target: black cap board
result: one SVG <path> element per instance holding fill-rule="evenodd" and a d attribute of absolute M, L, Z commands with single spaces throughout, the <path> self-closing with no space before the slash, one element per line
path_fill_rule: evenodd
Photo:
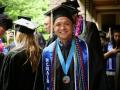
<path fill-rule="evenodd" d="M 27 16 L 18 16 L 18 19 L 22 19 L 21 18 L 31 21 L 31 18 Z"/>
<path fill-rule="evenodd" d="M 68 18 L 73 22 L 74 22 L 73 19 L 73 17 L 71 17 L 75 14 L 73 12 L 77 10 L 70 7 L 66 7 L 65 5 L 61 5 L 59 6 L 58 6 L 54 8 L 53 9 L 48 11 L 48 12 L 45 13 L 45 15 L 50 16 L 51 15 L 51 11 L 52 11 L 53 17 L 53 24 L 55 20 L 59 17 L 64 16 Z"/>
<path fill-rule="evenodd" d="M 75 1 L 68 1 L 61 3 L 64 5 L 66 5 L 74 8 L 78 8 L 79 6 L 78 2 L 76 1 L 78 0 L 73 0 Z"/>

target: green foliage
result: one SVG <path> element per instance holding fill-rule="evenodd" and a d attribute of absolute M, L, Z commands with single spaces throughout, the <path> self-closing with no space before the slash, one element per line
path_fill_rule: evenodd
<path fill-rule="evenodd" d="M 5 13 L 9 15 L 13 20 L 16 20 L 17 18 L 17 16 L 28 16 L 32 18 L 32 20 L 36 22 L 36 24 L 37 22 L 39 26 L 38 31 L 42 32 L 43 30 L 43 24 L 44 14 L 46 11 L 48 7 L 48 1 L 50 0 L 0 0 L 0 4 L 1 3 L 6 6 Z"/>

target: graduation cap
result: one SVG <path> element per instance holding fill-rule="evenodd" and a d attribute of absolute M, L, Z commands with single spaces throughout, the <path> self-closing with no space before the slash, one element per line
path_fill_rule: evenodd
<path fill-rule="evenodd" d="M 75 8 L 77 9 L 79 6 L 78 2 L 76 1 L 78 0 L 73 0 L 75 1 L 71 1 L 63 2 L 62 4 L 70 7 Z"/>
<path fill-rule="evenodd" d="M 26 16 L 18 16 L 18 19 L 22 19 L 21 18 L 31 21 L 31 18 Z"/>
<path fill-rule="evenodd" d="M 33 34 L 36 28 L 36 24 L 26 19 L 20 18 L 22 19 L 19 19 L 14 22 L 16 30 L 17 31 L 27 34 Z"/>
<path fill-rule="evenodd" d="M 8 17 L 8 16 L 4 14 L 0 14 L 0 26 L 4 27 L 7 31 L 8 29 L 12 28 L 13 22 L 13 20 Z"/>
<path fill-rule="evenodd" d="M 79 11 L 74 8 L 63 5 L 59 5 L 61 6 L 58 6 L 54 8 L 51 10 L 49 10 L 49 11 L 45 13 L 45 15 L 50 16 L 51 16 L 51 12 L 53 16 L 53 24 L 55 20 L 59 17 L 64 16 L 68 18 L 73 22 L 74 22 L 73 19 L 72 15 L 74 15 L 76 11 Z"/>
<path fill-rule="evenodd" d="M 115 32 L 120 32 L 120 25 L 116 25 L 114 26 L 112 31 Z"/>
<path fill-rule="evenodd" d="M 4 14 L 3 13 L 5 9 L 5 6 L 0 4 L 0 14 Z"/>

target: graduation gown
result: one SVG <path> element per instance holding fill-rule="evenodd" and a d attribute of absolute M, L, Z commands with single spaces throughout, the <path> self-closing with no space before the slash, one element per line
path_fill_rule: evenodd
<path fill-rule="evenodd" d="M 5 56 L 1 51 L 0 53 L 0 70 L 1 72 L 2 63 L 3 65 L 3 60 Z"/>
<path fill-rule="evenodd" d="M 120 51 L 118 54 L 117 52 L 116 59 L 116 68 L 115 81 L 115 88 L 116 90 L 120 90 Z"/>
<path fill-rule="evenodd" d="M 101 46 L 100 42 L 99 33 L 97 28 L 95 24 L 96 23 L 90 22 L 85 22 L 87 23 L 87 27 L 84 38 L 83 39 L 87 42 L 89 54 L 89 90 L 107 90 L 107 87 L 105 77 L 106 77 L 105 72 L 105 60 L 103 59 L 103 55 Z M 38 69 L 38 73 L 37 73 L 35 85 L 34 90 L 38 90 L 42 87 L 44 87 L 44 81 L 42 80 L 43 76 L 43 72 L 41 72 L 42 70 L 42 63 L 41 61 Z M 53 45 L 51 44 L 47 47 L 47 51 L 49 51 L 46 53 L 52 53 L 51 48 L 53 48 Z M 49 55 L 53 56 L 50 54 L 49 54 Z M 40 89 L 42 90 L 44 88 Z"/>
<path fill-rule="evenodd" d="M 105 78 L 106 77 L 105 74 L 106 68 L 105 64 L 106 66 L 106 61 L 104 59 L 101 45 L 100 41 L 99 32 L 95 23 L 88 21 L 86 21 L 86 28 L 85 32 L 83 36 L 84 36 L 83 38 L 86 42 L 88 46 L 89 54 L 89 68 L 90 76 L 89 74 L 90 79 L 89 77 L 90 90 L 106 90 L 106 85 L 107 87 Z"/>
<path fill-rule="evenodd" d="M 50 60 L 50 63 L 52 63 L 51 60 L 52 61 L 54 50 L 55 45 L 56 41 L 55 41 L 43 50 L 43 56 L 42 60 L 40 60 L 39 66 L 36 77 L 34 88 L 34 90 L 48 90 L 50 89 L 46 87 L 48 86 L 49 87 L 46 83 L 47 83 L 51 82 L 49 80 L 52 78 L 47 77 L 47 72 L 45 72 L 47 68 L 48 72 L 49 70 L 47 66 L 46 67 L 45 69 L 44 67 L 44 63 L 48 64 L 47 63 L 47 58 L 49 62 Z M 75 90 L 75 86 L 74 83 L 75 85 L 74 76 L 74 63 L 73 59 L 70 65 L 69 72 L 68 70 L 68 75 L 70 78 L 70 83 L 66 84 L 63 82 L 63 78 L 65 75 L 64 73 L 58 57 L 59 56 L 55 54 L 56 59 L 55 60 L 56 67 L 53 68 L 57 68 L 55 70 L 55 77 L 54 75 L 55 79 L 54 77 L 55 81 L 55 85 L 54 89 L 57 90 Z M 61 50 L 64 57 L 65 60 L 68 56 L 68 55 L 70 48 L 71 45 L 67 45 L 67 47 L 65 47 L 61 46 Z M 79 43 L 80 45 L 80 42 L 84 44 L 82 45 L 86 45 L 84 41 L 81 40 Z M 49 79 L 47 82 L 45 78 L 49 78 Z M 85 46 L 85 47 L 87 51 L 87 46 Z M 87 58 L 83 58 L 86 60 L 87 60 Z M 85 64 L 88 62 L 83 63 Z M 87 53 L 86 54 L 87 56 Z M 50 75 L 51 77 L 51 74 Z"/>
<path fill-rule="evenodd" d="M 57 60 L 56 58 L 56 66 L 57 64 L 56 69 L 56 85 L 55 90 L 74 90 L 74 81 L 73 76 L 74 78 L 73 71 L 73 59 L 70 66 L 70 70 L 69 70 L 68 74 L 71 78 L 71 83 L 67 84 L 64 84 L 62 80 L 63 80 L 63 78 L 65 75 L 62 69 L 62 65 L 61 67 L 60 63 L 58 59 L 58 56 L 56 56 Z M 35 85 L 34 90 L 44 90 L 44 88 L 42 87 L 46 87 L 43 85 L 43 81 L 44 82 L 42 78 L 44 77 L 42 73 L 40 71 L 42 70 L 40 66 L 42 66 L 42 65 L 41 61 L 39 66 L 37 75 Z M 64 58 L 65 56 L 65 61 L 67 57 L 69 52 L 70 46 L 67 47 L 65 48 L 66 47 L 61 47 L 61 50 L 63 54 Z M 41 86 L 40 84 L 42 83 L 43 86 Z"/>
<path fill-rule="evenodd" d="M 10 52 L 4 61 L 3 64 L 0 75 L 0 90 L 33 90 L 33 86 L 35 77 L 35 71 L 33 74 L 32 70 L 32 66 L 31 68 L 30 62 L 25 63 L 25 62 L 27 59 L 26 55 L 24 51 L 20 51 L 22 52 Z"/>

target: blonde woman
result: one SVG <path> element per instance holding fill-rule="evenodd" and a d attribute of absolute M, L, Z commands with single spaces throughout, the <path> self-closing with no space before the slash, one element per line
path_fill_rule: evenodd
<path fill-rule="evenodd" d="M 37 40 L 34 35 L 35 29 L 36 28 L 34 24 L 32 22 L 25 19 L 20 19 L 16 21 L 15 21 L 16 37 L 16 43 L 15 41 L 16 46 L 11 50 L 6 58 L 4 63 L 2 69 L 0 76 L 0 90 L 32 90 L 34 82 L 36 70 L 38 65 L 39 60 L 41 52 L 40 45 L 39 45 Z"/>

